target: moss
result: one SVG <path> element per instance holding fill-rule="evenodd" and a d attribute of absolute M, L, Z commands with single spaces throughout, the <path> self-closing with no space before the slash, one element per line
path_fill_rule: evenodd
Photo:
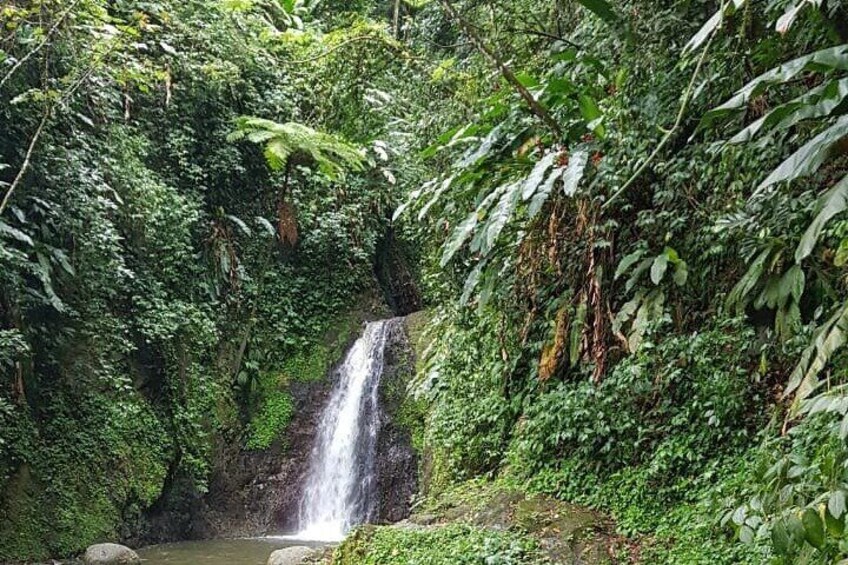
<path fill-rule="evenodd" d="M 493 482 L 479 477 L 463 482 L 449 485 L 426 500 L 423 507 L 426 512 L 444 514 L 456 508 L 465 508 L 469 513 L 484 508 L 497 493 L 497 485 Z"/>
<path fill-rule="evenodd" d="M 93 542 L 119 539 L 123 527 L 158 498 L 164 485 L 170 459 L 173 455 L 172 445 L 162 424 L 150 407 L 138 396 L 126 392 L 119 399 L 99 394 L 77 397 L 72 405 L 65 401 L 55 400 L 48 407 L 47 417 L 37 425 L 25 410 L 19 410 L 4 431 L 12 435 L 16 445 L 26 446 L 26 451 L 12 452 L 17 465 L 0 492 L 0 562 L 49 558 L 74 554 Z"/>
<path fill-rule="evenodd" d="M 52 543 L 53 551 L 59 555 L 68 555 L 98 541 L 114 540 L 117 536 L 117 531 L 121 522 L 121 512 L 109 498 L 108 493 L 103 489 L 95 487 L 87 488 L 79 487 L 67 491 L 58 497 L 55 514 L 55 520 L 50 531 L 55 532 L 55 537 Z"/>
<path fill-rule="evenodd" d="M 609 555 L 617 550 L 621 540 L 612 533 L 612 524 L 603 514 L 585 507 L 567 503 L 548 496 L 527 493 L 520 485 L 503 479 L 491 480 L 476 478 L 464 482 L 452 484 L 437 496 L 432 496 L 423 502 L 420 512 L 411 518 L 412 522 L 426 524 L 463 524 L 478 529 L 514 532 L 538 541 L 548 558 L 557 563 L 576 563 L 597 564 L 606 563 Z"/>
<path fill-rule="evenodd" d="M 322 380 L 326 375 L 330 367 L 330 348 L 325 345 L 317 344 L 307 351 L 298 353 L 289 357 L 285 360 L 281 369 L 280 379 L 284 382 L 296 381 L 305 382 L 316 382 Z"/>
<path fill-rule="evenodd" d="M 405 318 L 405 325 L 410 344 L 413 350 L 415 361 L 415 371 L 418 376 L 423 372 L 425 353 L 432 340 L 427 331 L 432 317 L 432 312 L 425 310 L 411 314 Z"/>
<path fill-rule="evenodd" d="M 49 552 L 46 546 L 43 533 L 48 526 L 43 513 L 38 513 L 31 511 L 39 505 L 38 494 L 44 488 L 34 480 L 30 466 L 25 464 L 18 469 L 7 483 L 0 506 L 3 510 L 0 522 L 0 561 L 9 560 L 25 556 L 46 557 Z"/>
<path fill-rule="evenodd" d="M 287 392 L 280 390 L 275 390 L 268 393 L 264 401 L 262 409 L 254 416 L 250 423 L 248 439 L 246 443 L 247 449 L 256 450 L 267 449 L 287 428 L 294 414 L 294 405 L 291 395 Z"/>
<path fill-rule="evenodd" d="M 412 445 L 417 453 L 422 453 L 424 449 L 425 423 L 427 404 L 425 399 L 421 398 L 416 398 L 411 394 L 406 394 L 397 411 L 394 417 L 394 422 L 401 428 L 409 432 Z"/>
<path fill-rule="evenodd" d="M 294 415 L 294 402 L 290 392 L 291 386 L 295 383 L 318 383 L 325 379 L 335 363 L 343 357 L 347 349 L 358 334 L 365 315 L 361 310 L 354 310 L 331 321 L 322 338 L 301 349 L 292 351 L 275 369 L 262 372 L 257 379 L 253 397 L 254 408 L 247 426 L 247 436 L 245 447 L 252 450 L 266 450 L 276 441 L 283 436 Z"/>
<path fill-rule="evenodd" d="M 384 406 L 390 407 L 393 423 L 410 434 L 412 446 L 419 454 L 424 452 L 424 436 L 427 410 L 428 406 L 426 399 L 418 396 L 410 388 L 410 384 L 423 369 L 422 359 L 424 344 L 423 332 L 428 320 L 427 313 L 419 312 L 408 316 L 404 320 L 404 328 L 411 351 L 407 350 L 403 352 L 404 365 L 399 368 L 399 374 L 384 386 Z"/>

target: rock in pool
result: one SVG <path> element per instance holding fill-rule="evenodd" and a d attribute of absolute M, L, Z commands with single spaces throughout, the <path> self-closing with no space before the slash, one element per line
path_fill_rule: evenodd
<path fill-rule="evenodd" d="M 301 565 L 303 561 L 312 555 L 315 549 L 303 546 L 296 546 L 294 547 L 289 547 L 274 551 L 270 556 L 266 565 Z"/>
<path fill-rule="evenodd" d="M 91 545 L 86 551 L 82 562 L 87 565 L 134 565 L 142 563 L 139 556 L 131 549 L 122 545 L 111 543 Z"/>

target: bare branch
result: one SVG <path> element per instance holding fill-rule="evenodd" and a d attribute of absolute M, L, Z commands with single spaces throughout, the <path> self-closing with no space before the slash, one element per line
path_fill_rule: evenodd
<path fill-rule="evenodd" d="M 43 132 L 47 122 L 52 112 L 52 105 L 47 104 L 40 123 L 30 142 L 23 164 L 15 178 L 6 193 L 0 205 L 0 217 L 3 214 L 15 190 L 22 180 L 30 165 L 32 156 L 37 143 Z"/>
<path fill-rule="evenodd" d="M 601 206 L 602 210 L 606 209 L 637 180 L 650 164 L 658 155 L 676 132 L 680 126 L 690 103 L 694 89 L 695 83 L 703 66 L 707 54 L 715 37 L 723 25 L 719 25 L 710 35 L 697 62 L 694 71 L 682 98 L 681 105 L 672 128 L 668 130 L 663 138 L 646 160 L 642 163 L 621 188 L 611 195 L 609 199 Z M 724 14 L 724 0 L 719 13 Z"/>

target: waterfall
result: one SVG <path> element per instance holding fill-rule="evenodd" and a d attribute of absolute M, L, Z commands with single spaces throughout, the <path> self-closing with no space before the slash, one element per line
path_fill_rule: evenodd
<path fill-rule="evenodd" d="M 378 389 L 383 368 L 384 350 L 391 321 L 380 321 L 367 324 L 363 334 L 352 346 L 338 372 L 338 380 L 322 415 L 317 436 L 313 447 L 309 469 L 299 509 L 299 532 L 297 538 L 318 541 L 340 541 L 352 527 L 373 519 L 377 504 L 374 467 L 379 421 Z"/>

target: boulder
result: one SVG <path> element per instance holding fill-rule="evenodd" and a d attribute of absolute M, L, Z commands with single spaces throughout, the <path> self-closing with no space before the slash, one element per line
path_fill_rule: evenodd
<path fill-rule="evenodd" d="M 91 545 L 86 551 L 82 562 L 87 565 L 133 565 L 140 564 L 141 560 L 137 553 L 131 549 L 122 545 L 110 543 Z"/>
<path fill-rule="evenodd" d="M 301 565 L 307 558 L 312 556 L 315 550 L 313 548 L 302 546 L 293 546 L 274 551 L 270 556 L 266 565 Z"/>

